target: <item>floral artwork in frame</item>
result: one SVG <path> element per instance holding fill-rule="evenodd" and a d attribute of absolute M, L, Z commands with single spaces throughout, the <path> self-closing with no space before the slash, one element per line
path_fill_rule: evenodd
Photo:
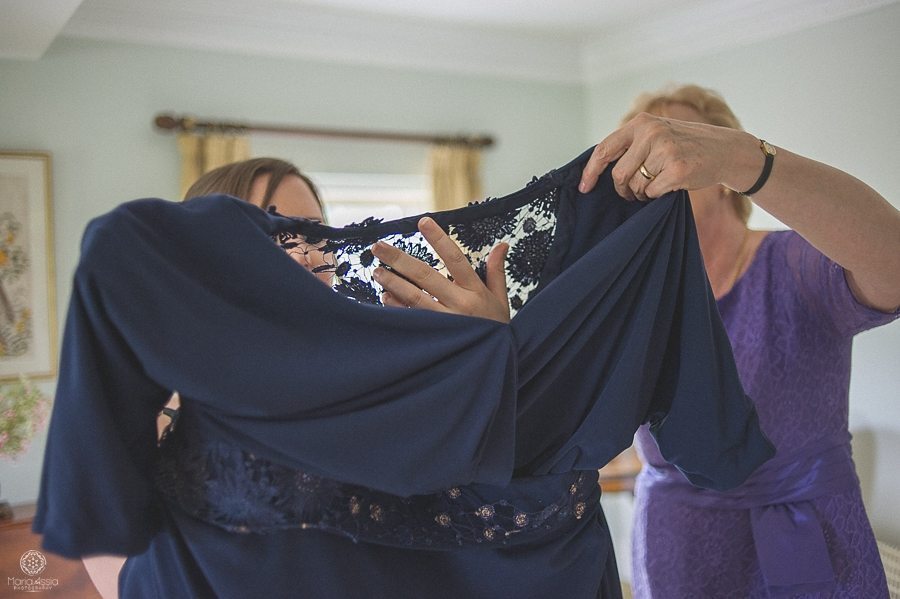
<path fill-rule="evenodd" d="M 40 152 L 0 152 L 0 380 L 16 379 L 23 375 L 33 378 L 53 377 L 56 373 L 56 347 L 55 288 L 53 256 L 51 181 L 51 160 L 49 154 Z"/>

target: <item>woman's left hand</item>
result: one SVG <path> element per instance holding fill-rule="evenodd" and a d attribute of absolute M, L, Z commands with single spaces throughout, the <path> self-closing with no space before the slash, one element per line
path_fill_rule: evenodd
<path fill-rule="evenodd" d="M 504 264 L 509 245 L 502 243 L 493 248 L 488 257 L 486 267 L 486 284 L 482 282 L 466 257 L 453 240 L 430 217 L 424 217 L 418 222 L 419 230 L 444 263 L 454 280 L 449 280 L 429 265 L 383 242 L 376 243 L 371 248 L 374 256 L 402 276 L 381 267 L 376 268 L 374 274 L 376 281 L 385 289 L 381 301 L 388 306 L 417 308 L 486 318 L 506 323 L 510 321 L 510 313 Z"/>
<path fill-rule="evenodd" d="M 717 184 L 724 184 L 734 189 L 748 189 L 762 168 L 764 157 L 758 148 L 758 140 L 746 132 L 706 124 L 674 120 L 641 113 L 597 144 L 582 174 L 579 190 L 585 194 L 594 187 L 599 176 L 612 161 L 619 160 L 611 172 L 617 194 L 627 199 L 649 200 L 679 189 L 694 190 Z M 646 172 L 641 172 L 642 165 Z"/>

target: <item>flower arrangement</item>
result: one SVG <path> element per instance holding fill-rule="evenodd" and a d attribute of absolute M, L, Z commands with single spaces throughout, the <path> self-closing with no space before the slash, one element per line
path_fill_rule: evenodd
<path fill-rule="evenodd" d="M 13 458 L 25 451 L 32 437 L 43 424 L 48 414 L 50 402 L 49 398 L 32 384 L 26 376 L 21 376 L 18 381 L 3 385 L 0 389 L 0 457 Z"/>

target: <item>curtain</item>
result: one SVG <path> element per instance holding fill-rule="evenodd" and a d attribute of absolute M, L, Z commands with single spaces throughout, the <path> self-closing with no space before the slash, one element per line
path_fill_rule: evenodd
<path fill-rule="evenodd" d="M 205 133 L 183 132 L 178 135 L 178 145 L 181 156 L 181 179 L 180 196 L 183 197 L 188 188 L 202 175 L 217 167 L 234 162 L 250 158 L 249 138 L 244 134 L 238 133 Z"/>
<path fill-rule="evenodd" d="M 430 158 L 434 209 L 438 211 L 451 209 L 464 206 L 474 200 L 482 200 L 482 190 L 480 172 L 480 160 L 481 154 L 478 148 L 457 144 L 440 144 L 432 147 Z"/>

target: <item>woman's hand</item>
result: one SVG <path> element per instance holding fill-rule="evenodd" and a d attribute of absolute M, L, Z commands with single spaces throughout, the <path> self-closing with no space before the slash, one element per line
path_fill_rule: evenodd
<path fill-rule="evenodd" d="M 504 264 L 509 245 L 502 243 L 493 248 L 488 257 L 486 267 L 486 285 L 481 280 L 455 242 L 430 217 L 423 217 L 418 224 L 419 230 L 442 260 L 453 278 L 452 282 L 427 264 L 383 242 L 372 245 L 372 252 L 381 262 L 389 266 L 403 277 L 382 267 L 376 268 L 374 274 L 376 281 L 385 289 L 381 300 L 388 306 L 417 308 L 486 318 L 506 323 L 510 321 L 510 313 Z"/>
<path fill-rule="evenodd" d="M 844 172 L 779 147 L 771 173 L 764 187 L 752 196 L 752 201 L 806 238 L 813 246 L 844 268 L 853 294 L 864 304 L 883 311 L 894 311 L 900 303 L 900 212 L 869 186 Z M 757 138 L 746 132 L 705 124 L 656 117 L 643 112 L 612 133 L 597 145 L 583 172 L 579 188 L 584 194 L 594 187 L 600 174 L 612 161 L 619 160 L 611 173 L 617 192 L 627 199 L 647 200 L 678 189 L 695 190 L 719 184 L 738 191 L 750 189 L 762 171 L 765 159 Z M 642 164 L 648 175 L 641 174 Z"/>
<path fill-rule="evenodd" d="M 724 184 L 733 189 L 741 190 L 750 188 L 761 170 L 765 159 L 758 146 L 759 142 L 750 134 L 741 131 L 706 124 L 674 120 L 641 113 L 597 144 L 583 172 L 579 188 L 584 194 L 594 187 L 599 176 L 611 162 L 619 159 L 611 174 L 618 194 L 627 199 L 649 200 L 678 189 L 694 190 L 718 184 Z M 642 164 L 646 173 L 641 172 Z"/>

